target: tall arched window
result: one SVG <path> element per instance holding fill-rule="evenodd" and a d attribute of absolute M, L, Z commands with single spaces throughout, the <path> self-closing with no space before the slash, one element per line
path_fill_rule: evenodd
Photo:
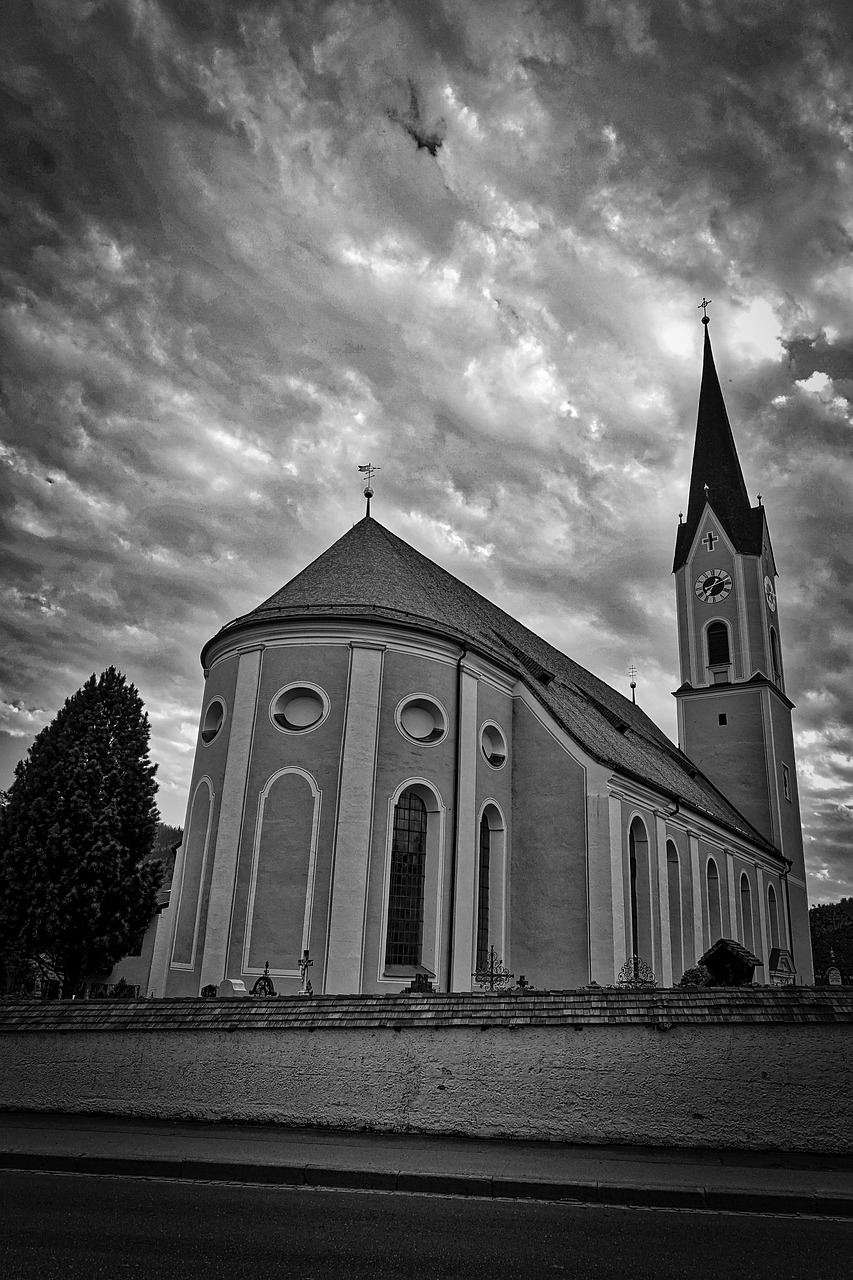
<path fill-rule="evenodd" d="M 680 873 L 678 853 L 674 842 L 667 841 L 666 849 L 667 855 L 667 879 L 670 927 L 670 944 L 673 981 L 677 981 L 683 971 L 681 892 Z"/>
<path fill-rule="evenodd" d="M 652 944 L 651 921 L 651 894 L 648 838 L 645 826 L 640 818 L 634 818 L 629 831 L 629 857 L 631 924 L 631 954 L 643 958 L 650 966 L 654 964 Z"/>
<path fill-rule="evenodd" d="M 729 633 L 727 625 L 721 621 L 714 621 L 707 627 L 707 634 L 708 663 L 709 667 L 727 666 L 730 662 L 730 656 Z"/>
<path fill-rule="evenodd" d="M 411 790 L 405 790 L 394 807 L 394 820 L 390 875 L 386 952 L 385 965 L 415 966 L 421 962 L 423 932 L 427 821 L 426 807 L 422 799 Z"/>
<path fill-rule="evenodd" d="M 489 916 L 491 841 L 491 830 L 487 814 L 483 812 L 480 825 L 477 911 L 476 958 L 476 970 L 485 969 L 488 963 L 490 917 Z"/>
<path fill-rule="evenodd" d="M 776 684 L 781 688 L 783 685 L 783 680 L 780 651 L 777 634 L 775 628 L 771 627 L 770 632 L 771 653 L 773 672 L 773 678 Z"/>
<path fill-rule="evenodd" d="M 707 881 L 708 919 L 709 927 L 709 945 L 713 945 L 722 935 L 722 926 L 720 886 L 718 869 L 714 859 L 708 859 L 706 875 Z"/>
<path fill-rule="evenodd" d="M 743 935 L 742 939 L 743 945 L 751 951 L 755 949 L 752 915 L 750 882 L 746 873 L 742 873 L 740 884 L 741 910 Z"/>
<path fill-rule="evenodd" d="M 772 884 L 768 886 L 767 896 L 768 906 L 768 917 L 771 947 L 775 948 L 779 948 L 779 924 L 777 900 L 775 890 Z"/>

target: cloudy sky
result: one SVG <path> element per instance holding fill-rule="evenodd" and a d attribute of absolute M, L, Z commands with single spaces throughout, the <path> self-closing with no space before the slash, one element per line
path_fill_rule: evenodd
<path fill-rule="evenodd" d="M 163 818 L 181 823 L 202 691 L 198 649 L 221 625 L 273 592 L 363 514 L 358 463 L 380 464 L 374 513 L 388 527 L 625 692 L 634 662 L 641 705 L 674 736 L 677 666 L 671 562 L 679 510 L 685 505 L 701 362 L 700 298 L 710 297 L 714 349 L 750 492 L 763 492 L 776 554 L 788 688 L 794 701 L 811 898 L 824 901 L 852 892 L 851 405 L 853 398 L 852 6 L 842 0 L 358 0 L 4 0 L 0 17 L 0 428 L 3 646 L 0 682 L 0 786 L 38 731 L 91 672 L 114 663 L 136 683 L 150 712 Z"/>

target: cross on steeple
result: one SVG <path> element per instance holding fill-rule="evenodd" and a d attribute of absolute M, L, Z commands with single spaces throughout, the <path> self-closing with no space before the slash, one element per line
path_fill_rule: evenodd
<path fill-rule="evenodd" d="M 703 314 L 702 323 L 706 325 L 709 323 L 709 318 L 707 314 L 707 306 L 711 304 L 711 300 L 706 299 L 703 295 L 702 301 L 696 309 L 703 309 Z"/>
<path fill-rule="evenodd" d="M 702 540 L 702 543 L 706 548 L 709 553 L 713 551 L 716 543 L 719 539 L 718 535 L 709 530 L 708 532 Z"/>

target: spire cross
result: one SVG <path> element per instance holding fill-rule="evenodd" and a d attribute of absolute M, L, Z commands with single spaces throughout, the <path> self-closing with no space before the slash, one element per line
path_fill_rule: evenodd
<path fill-rule="evenodd" d="M 366 516 L 370 517 L 370 502 L 374 494 L 372 486 L 372 480 L 374 475 L 380 468 L 376 467 L 371 464 L 361 464 L 357 467 L 365 479 L 365 487 L 363 491 L 366 501 Z"/>
<path fill-rule="evenodd" d="M 709 324 L 709 318 L 707 314 L 707 306 L 710 305 L 712 300 L 708 300 L 703 296 L 702 301 L 697 308 L 703 310 L 702 324 Z"/>

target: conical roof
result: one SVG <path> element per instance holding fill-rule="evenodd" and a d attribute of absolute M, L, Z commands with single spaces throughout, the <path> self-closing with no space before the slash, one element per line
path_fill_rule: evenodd
<path fill-rule="evenodd" d="M 676 545 L 674 572 L 685 563 L 702 518 L 707 502 L 737 550 L 746 554 L 761 554 L 764 515 L 761 507 L 751 508 L 713 357 L 707 321 L 705 327 L 703 366 L 686 522 L 679 526 Z"/>
<path fill-rule="evenodd" d="M 570 735 L 596 759 L 703 811 L 723 824 L 766 846 L 765 841 L 637 706 L 370 517 L 365 517 L 300 573 L 251 612 L 229 623 L 202 651 L 202 661 L 216 639 L 280 621 L 323 618 L 381 620 L 446 637 L 487 656 L 520 678 Z"/>

